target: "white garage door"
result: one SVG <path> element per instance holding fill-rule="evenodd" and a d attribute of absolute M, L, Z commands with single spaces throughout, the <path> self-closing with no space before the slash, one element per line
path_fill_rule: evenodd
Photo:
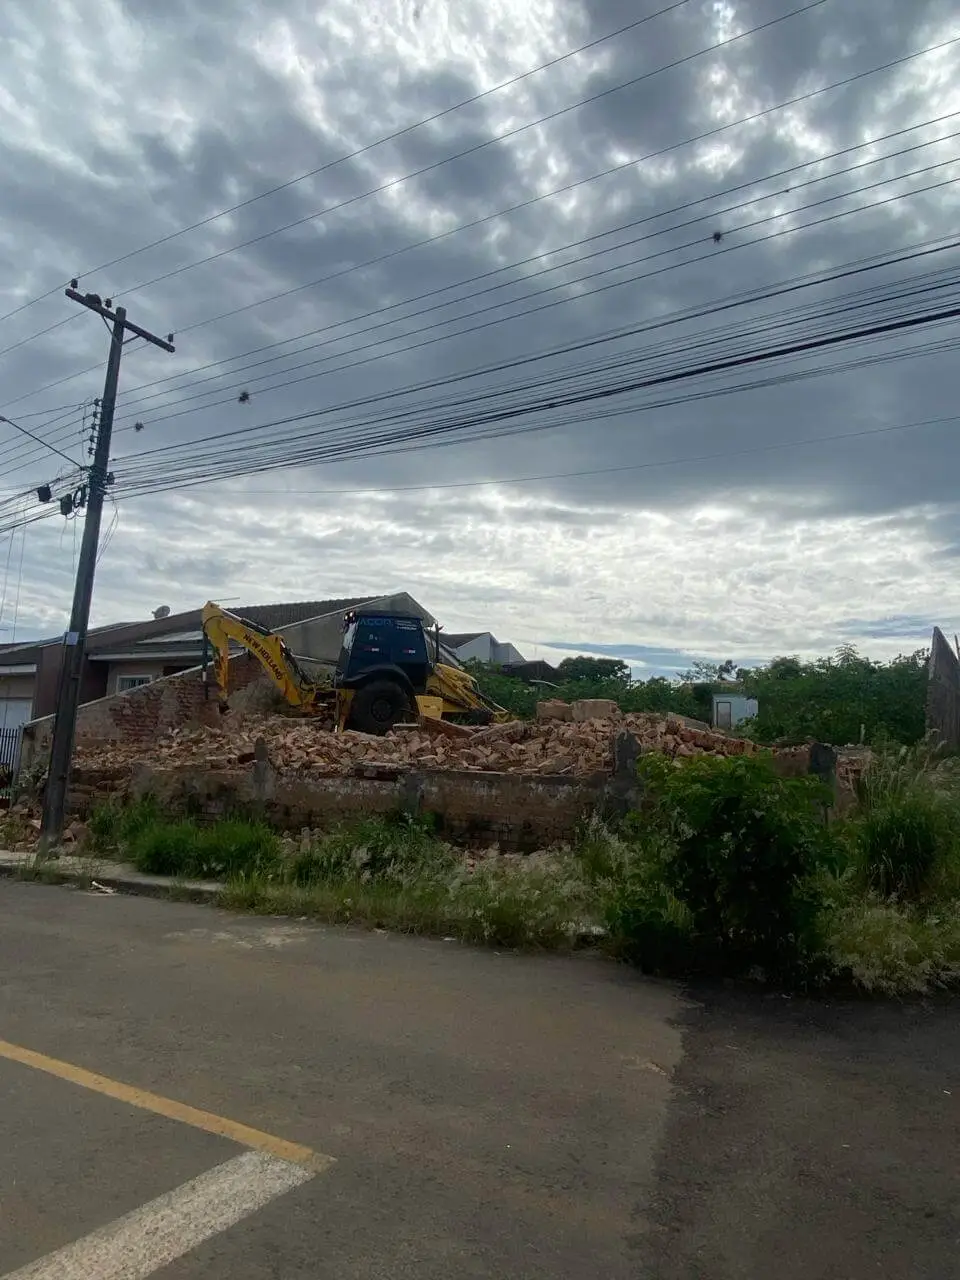
<path fill-rule="evenodd" d="M 32 711 L 32 703 L 30 699 L 6 699 L 0 698 L 0 729 L 17 729 L 30 720 Z"/>

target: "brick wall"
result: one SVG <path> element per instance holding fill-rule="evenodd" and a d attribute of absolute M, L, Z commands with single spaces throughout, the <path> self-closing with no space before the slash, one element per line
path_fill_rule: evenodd
<path fill-rule="evenodd" d="M 98 699 L 80 706 L 77 722 L 77 741 L 85 743 L 120 741 L 148 744 L 169 729 L 216 723 L 219 717 L 215 687 L 211 684 L 206 698 L 200 668 L 195 668 L 124 693 Z M 239 710 L 252 709 L 252 705 L 269 701 L 273 690 L 258 663 L 247 653 L 231 658 L 231 706 Z M 46 717 L 25 727 L 22 759 L 25 768 L 48 750 L 54 718 Z"/>
<path fill-rule="evenodd" d="M 306 827 L 320 829 L 374 815 L 403 811 L 434 815 L 440 833 L 452 841 L 477 847 L 498 844 L 501 848 L 524 852 L 573 837 L 580 823 L 607 801 L 609 780 L 458 771 L 422 771 L 367 765 L 351 775 L 309 780 L 280 778 L 265 760 L 243 767 L 199 772 L 195 768 L 157 769 L 148 766 L 75 771 L 68 804 L 70 812 L 84 818 L 94 806 L 112 795 L 130 797 L 152 794 L 170 815 L 187 814 L 210 820 L 239 812 L 262 817 L 278 829 L 297 832 Z"/>

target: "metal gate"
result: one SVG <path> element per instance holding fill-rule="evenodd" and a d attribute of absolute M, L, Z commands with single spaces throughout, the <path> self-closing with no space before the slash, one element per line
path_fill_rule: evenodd
<path fill-rule="evenodd" d="M 0 797 L 6 798 L 10 797 L 19 767 L 22 736 L 22 725 L 11 728 L 0 728 Z"/>

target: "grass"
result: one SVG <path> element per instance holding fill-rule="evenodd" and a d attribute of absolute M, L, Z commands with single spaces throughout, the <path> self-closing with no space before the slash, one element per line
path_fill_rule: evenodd
<path fill-rule="evenodd" d="M 566 948 L 577 944 L 584 924 L 590 925 L 588 888 L 577 865 L 567 855 L 538 860 L 489 858 L 471 869 L 457 852 L 436 839 L 416 837 L 420 861 L 412 858 L 408 832 L 401 831 L 398 844 L 403 854 L 373 873 L 366 866 L 365 845 L 357 844 L 357 866 L 338 866 L 340 852 L 352 843 L 349 828 L 319 839 L 311 849 L 294 857 L 286 868 L 254 872 L 229 882 L 222 896 L 223 905 L 250 911 L 308 916 L 332 923 L 390 929 L 397 932 L 438 935 L 505 948 Z M 382 842 L 388 845 L 391 825 L 383 822 Z M 363 824 L 362 836 L 369 838 L 370 824 Z"/>
<path fill-rule="evenodd" d="M 148 799 L 126 807 L 108 806 L 91 815 L 89 848 L 130 861 L 139 869 L 178 878 L 215 878 L 225 882 L 221 903 L 238 910 L 309 917 L 335 923 L 446 937 L 502 948 L 571 949 L 587 936 L 611 955 L 649 972 L 673 975 L 731 973 L 810 986 L 837 982 L 876 995 L 914 995 L 960 985 L 960 765 L 920 748 L 877 756 L 863 781 L 855 814 L 825 830 L 814 790 L 775 779 L 763 763 L 707 761 L 676 766 L 647 760 L 645 809 L 615 829 L 589 823 L 569 848 L 529 857 L 491 856 L 470 859 L 439 838 L 429 824 L 407 816 L 377 817 L 298 841 L 260 824 L 237 817 L 210 824 L 166 816 Z M 789 966 L 781 965 L 775 932 L 785 932 Z"/>
<path fill-rule="evenodd" d="M 62 884 L 68 882 L 82 888 L 88 888 L 101 873 L 101 861 L 95 857 L 87 855 L 71 856 L 68 863 L 38 853 L 24 854 L 23 859 L 17 866 L 14 873 L 17 879 L 34 882 L 50 884 Z"/>
<path fill-rule="evenodd" d="M 835 976 L 870 994 L 891 996 L 920 995 L 957 986 L 960 981 L 960 901 L 922 909 L 910 908 L 872 894 L 841 907 L 829 916 L 825 932 L 825 945 L 833 963 Z"/>
<path fill-rule="evenodd" d="M 183 879 L 212 878 L 226 881 L 221 902 L 232 908 L 263 913 L 303 915 L 334 923 L 387 928 L 401 932 L 436 934 L 494 946 L 557 949 L 575 944 L 582 927 L 597 924 L 587 879 L 577 859 L 571 854 L 526 858 L 487 858 L 470 868 L 462 853 L 438 838 L 429 823 L 402 815 L 372 818 L 313 836 L 306 844 L 284 839 L 265 825 L 236 817 L 205 825 L 191 818 L 168 819 L 149 798 L 129 806 L 108 805 L 92 814 L 89 827 L 91 845 L 130 862 L 140 871 Z"/>
<path fill-rule="evenodd" d="M 88 838 L 92 847 L 123 858 L 144 873 L 191 879 L 225 879 L 273 867 L 278 862 L 281 844 L 278 834 L 264 824 L 237 818 L 202 824 L 191 818 L 171 820 L 163 815 L 155 801 L 148 797 L 129 805 L 109 804 L 96 809 L 91 815 L 88 826 Z"/>

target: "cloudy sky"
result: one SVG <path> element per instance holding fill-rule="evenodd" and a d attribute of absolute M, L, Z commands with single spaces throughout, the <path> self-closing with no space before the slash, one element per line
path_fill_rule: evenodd
<path fill-rule="evenodd" d="M 780 652 L 822 653 L 848 640 L 880 658 L 924 645 L 932 623 L 960 631 L 956 319 L 740 368 L 697 373 L 697 365 L 957 303 L 960 104 L 960 23 L 952 0 L 641 0 L 207 0 L 5 0 L 0 13 L 0 412 L 61 452 L 0 424 L 0 529 L 40 509 L 17 495 L 44 481 L 63 493 L 86 449 L 85 406 L 100 392 L 108 339 L 100 319 L 63 298 L 66 280 L 123 303 L 139 325 L 177 335 L 175 356 L 134 342 L 125 351 L 93 622 L 140 618 L 160 604 L 186 610 L 212 598 L 239 604 L 408 589 L 453 630 L 491 629 L 532 656 L 592 649 L 629 656 L 639 672 L 685 665 L 688 654 L 758 660 Z M 3 639 L 57 632 L 67 619 L 80 523 L 56 516 L 0 535 Z M 618 382 L 681 373 L 674 381 L 623 392 Z"/>

